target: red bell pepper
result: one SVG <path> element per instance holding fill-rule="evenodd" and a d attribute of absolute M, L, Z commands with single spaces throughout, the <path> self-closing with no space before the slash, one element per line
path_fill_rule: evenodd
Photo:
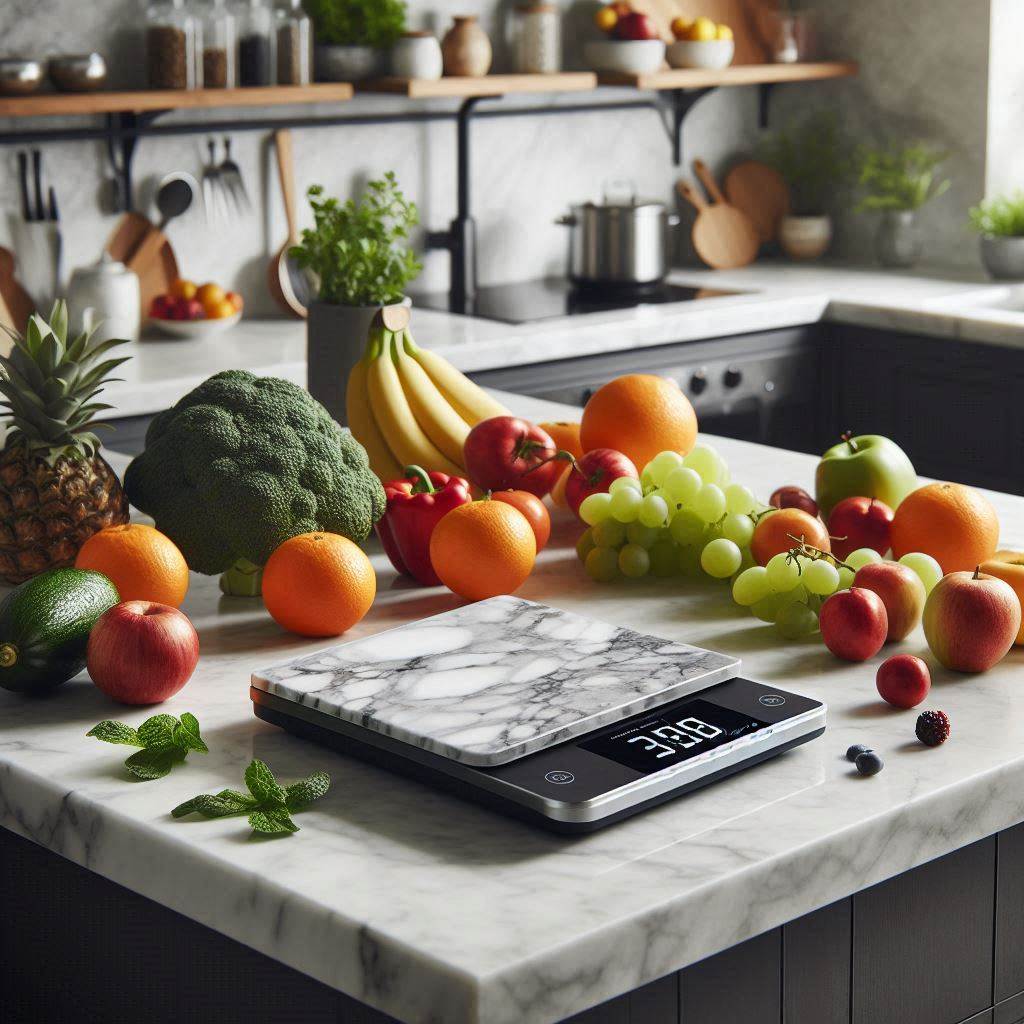
<path fill-rule="evenodd" d="M 453 508 L 472 502 L 468 482 L 464 479 L 437 472 L 428 473 L 417 465 L 404 468 L 405 478 L 385 484 L 387 503 L 385 514 L 375 527 L 386 553 L 397 571 L 410 576 L 425 586 L 439 585 L 440 581 L 432 566 L 430 558 L 430 538 L 436 524 Z"/>

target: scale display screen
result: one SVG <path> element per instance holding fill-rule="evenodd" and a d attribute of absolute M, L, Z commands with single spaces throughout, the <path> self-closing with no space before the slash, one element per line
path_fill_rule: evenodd
<path fill-rule="evenodd" d="M 660 771 L 766 727 L 767 723 L 742 713 L 699 698 L 695 698 L 619 727 L 580 744 L 583 749 L 607 758 L 645 775 Z"/>

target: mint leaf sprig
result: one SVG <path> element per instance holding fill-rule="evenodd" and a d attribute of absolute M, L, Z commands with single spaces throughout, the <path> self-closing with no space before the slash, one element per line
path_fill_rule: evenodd
<path fill-rule="evenodd" d="M 160 714 L 147 719 L 137 729 L 120 722 L 105 720 L 93 727 L 86 735 L 108 743 L 134 746 L 143 748 L 128 757 L 124 763 L 128 771 L 141 781 L 150 781 L 166 776 L 175 764 L 183 762 L 189 752 L 208 753 L 208 748 L 200 734 L 199 724 L 195 716 L 186 712 L 178 719 L 168 714 Z"/>
<path fill-rule="evenodd" d="M 331 778 L 325 773 L 319 772 L 286 787 L 280 786 L 270 768 L 263 762 L 255 758 L 246 769 L 244 778 L 249 794 L 227 789 L 215 794 L 201 794 L 175 807 L 170 814 L 176 819 L 195 813 L 210 819 L 243 814 L 248 814 L 248 823 L 255 833 L 266 835 L 290 834 L 299 831 L 290 814 L 304 809 L 328 792 Z"/>

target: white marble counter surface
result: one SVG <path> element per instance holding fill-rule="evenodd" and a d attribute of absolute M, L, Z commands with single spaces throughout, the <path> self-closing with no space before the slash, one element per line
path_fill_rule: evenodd
<path fill-rule="evenodd" d="M 442 353 L 464 371 L 479 371 L 577 356 L 804 325 L 827 320 L 1005 345 L 1024 346 L 1024 315 L 1002 307 L 1017 304 L 1024 311 L 1024 300 L 1007 299 L 1008 288 L 937 271 L 909 273 L 823 264 L 810 266 L 763 262 L 735 271 L 675 270 L 673 282 L 743 292 L 736 295 L 513 325 L 417 308 L 412 326 L 417 341 Z M 239 326 L 224 334 L 200 342 L 148 338 L 131 347 L 134 358 L 119 370 L 124 381 L 111 386 L 107 394 L 120 417 L 158 412 L 215 372 L 236 366 L 306 384 L 305 323 L 289 320 L 243 320 Z"/>
<path fill-rule="evenodd" d="M 255 601 L 220 598 L 214 579 L 195 578 L 185 605 L 201 636 L 202 658 L 195 678 L 164 708 L 197 713 L 211 750 L 156 783 L 130 783 L 120 767 L 126 751 L 84 737 L 91 725 L 110 716 L 138 725 L 150 712 L 114 706 L 86 680 L 74 681 L 43 702 L 0 692 L 0 823 L 91 869 L 412 1024 L 548 1024 L 1024 819 L 1024 652 L 1020 648 L 988 675 L 966 678 L 935 668 L 919 629 L 893 650 L 922 654 L 933 664 L 934 690 L 927 704 L 950 714 L 953 736 L 942 748 L 926 749 L 914 740 L 915 711 L 893 711 L 879 701 L 873 683 L 879 657 L 861 666 L 836 661 L 816 638 L 787 644 L 732 603 L 724 585 L 669 580 L 599 586 L 584 575 L 571 548 L 578 530 L 563 519 L 519 596 L 742 658 L 746 673 L 828 702 L 830 723 L 824 737 L 744 773 L 584 839 L 557 838 L 282 733 L 252 717 L 247 688 L 252 669 L 336 643 L 303 641 L 281 632 Z M 172 821 L 168 811 L 185 798 L 238 784 L 251 757 L 261 757 L 286 781 L 325 768 L 334 780 L 329 795 L 297 818 L 303 831 L 284 840 L 250 841 L 244 819 Z M 422 590 L 398 580 L 377 550 L 378 600 L 352 638 L 458 606 L 460 600 L 442 589 Z M 736 476 L 764 495 L 781 483 L 812 484 L 813 459 L 724 439 L 719 443 Z M 991 495 L 1002 519 L 1004 546 L 1024 547 L 1024 498 Z M 880 776 L 860 779 L 842 755 L 853 742 L 871 743 L 887 763 Z M 566 411 L 523 399 L 517 411 L 536 418 Z"/>

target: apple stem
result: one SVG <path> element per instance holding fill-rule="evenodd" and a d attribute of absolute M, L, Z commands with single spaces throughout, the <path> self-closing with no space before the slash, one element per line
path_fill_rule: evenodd
<path fill-rule="evenodd" d="M 980 579 L 980 564 L 976 566 L 974 573 L 973 578 L 975 580 Z"/>
<path fill-rule="evenodd" d="M 7 668 L 14 666 L 18 658 L 18 652 L 17 647 L 9 643 L 0 644 L 0 667 Z"/>
<path fill-rule="evenodd" d="M 859 449 L 853 438 L 853 433 L 851 430 L 847 430 L 840 435 L 842 441 L 846 442 L 852 452 L 857 452 Z"/>

